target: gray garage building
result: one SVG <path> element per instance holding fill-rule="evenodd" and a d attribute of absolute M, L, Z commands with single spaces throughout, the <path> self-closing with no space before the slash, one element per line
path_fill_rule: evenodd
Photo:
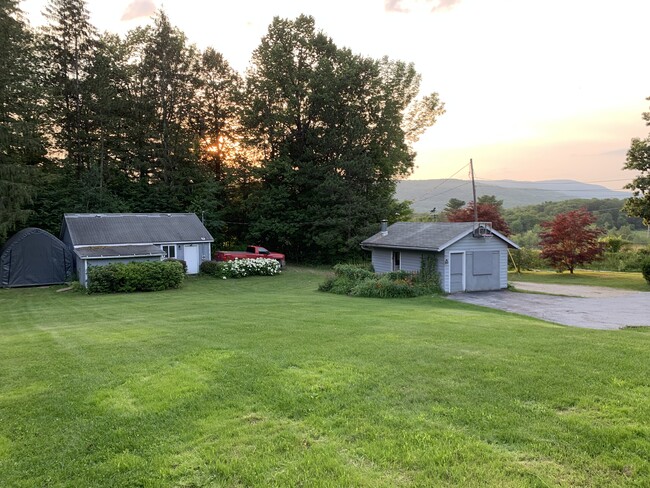
<path fill-rule="evenodd" d="M 213 238 L 195 214 L 191 213 L 168 214 L 164 213 L 133 213 L 131 214 L 65 214 L 62 230 L 62 240 L 74 252 L 75 268 L 80 282 L 86 285 L 88 267 L 137 261 L 160 261 L 166 257 L 185 260 L 188 274 L 198 274 L 201 261 L 211 260 L 211 245 Z"/>
<path fill-rule="evenodd" d="M 362 248 L 372 252 L 372 263 L 376 272 L 381 273 L 400 270 L 411 271 L 420 271 L 423 256 L 429 255 L 435 257 L 443 289 L 447 293 L 471 291 L 497 290 L 507 287 L 508 248 L 520 249 L 516 244 L 500 233 L 492 229 L 490 223 L 408 222 L 398 222 L 388 226 L 383 222 L 381 231 L 362 242 Z"/>

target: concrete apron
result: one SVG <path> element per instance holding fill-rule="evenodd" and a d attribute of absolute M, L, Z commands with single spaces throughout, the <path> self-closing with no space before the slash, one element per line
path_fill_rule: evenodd
<path fill-rule="evenodd" d="M 540 293 L 553 293 L 566 296 L 559 296 L 514 292 L 505 290 L 501 291 L 460 293 L 447 296 L 453 300 L 530 316 L 558 324 L 592 329 L 613 330 L 628 326 L 650 326 L 650 314 L 647 309 L 650 304 L 650 293 L 599 287 L 539 284 L 514 282 L 515 288 L 525 291 L 532 291 Z"/>

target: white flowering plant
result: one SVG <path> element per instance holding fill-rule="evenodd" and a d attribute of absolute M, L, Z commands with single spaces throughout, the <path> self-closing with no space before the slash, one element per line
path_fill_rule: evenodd
<path fill-rule="evenodd" d="M 265 258 L 252 259 L 246 258 L 244 259 L 237 259 L 220 263 L 220 275 L 224 278 L 241 278 L 249 276 L 272 276 L 281 273 L 281 265 L 277 260 Z"/>

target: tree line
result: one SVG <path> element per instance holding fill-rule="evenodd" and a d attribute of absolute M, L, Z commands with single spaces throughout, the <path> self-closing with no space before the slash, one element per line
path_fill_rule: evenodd
<path fill-rule="evenodd" d="M 301 16 L 292 20 L 275 18 L 253 53 L 245 75 L 236 72 L 215 48 L 199 49 L 159 10 L 151 26 L 133 29 L 124 38 L 111 33 L 99 34 L 92 24 L 84 0 L 51 0 L 45 10 L 47 25 L 33 30 L 22 17 L 18 0 L 0 0 L 0 121 L 0 243 L 22 226 L 37 226 L 57 235 L 64 212 L 197 212 L 215 238 L 217 246 L 255 241 L 286 252 L 295 260 L 332 261 L 360 253 L 359 242 L 373 233 L 382 218 L 396 219 L 409 212 L 408 205 L 394 200 L 395 180 L 410 174 L 414 166 L 413 143 L 445 110 L 436 93 L 419 97 L 420 76 L 412 64 L 388 59 L 371 59 L 340 47 L 316 27 L 313 17 Z"/>

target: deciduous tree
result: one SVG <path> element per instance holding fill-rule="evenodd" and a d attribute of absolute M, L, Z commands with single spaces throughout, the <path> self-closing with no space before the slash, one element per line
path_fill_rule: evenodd
<path fill-rule="evenodd" d="M 633 191 L 633 195 L 631 198 L 627 199 L 624 208 L 628 215 L 643 218 L 645 225 L 650 225 L 650 135 L 644 139 L 634 138 L 628 152 L 624 169 L 634 170 L 640 173 L 632 182 L 624 187 Z M 644 112 L 641 117 L 646 121 L 646 125 L 650 125 L 650 112 Z M 650 100 L 649 96 L 646 100 Z"/>
<path fill-rule="evenodd" d="M 448 213 L 454 211 L 458 210 L 465 206 L 466 202 L 462 200 L 455 198 L 450 198 L 445 207 L 444 211 Z"/>
<path fill-rule="evenodd" d="M 410 143 L 443 112 L 436 93 L 417 101 L 420 78 L 412 65 L 397 61 L 370 59 L 337 47 L 330 38 L 315 29 L 314 18 L 301 16 L 294 20 L 275 18 L 254 54 L 248 74 L 243 123 L 249 134 L 249 141 L 264 150 L 256 172 L 259 183 L 257 190 L 250 198 L 251 236 L 285 250 L 293 256 L 328 261 L 359 252 L 359 241 L 373 233 L 379 220 L 406 210 L 394 200 L 395 179 L 409 174 L 413 167 L 414 153 Z"/>
<path fill-rule="evenodd" d="M 489 222 L 492 224 L 492 228 L 506 236 L 510 235 L 510 229 L 507 223 L 502 217 L 499 206 L 489 203 L 479 203 L 477 206 L 478 220 L 481 222 Z M 447 213 L 447 219 L 451 222 L 470 222 L 474 221 L 474 202 L 470 202 L 467 206 Z"/>
<path fill-rule="evenodd" d="M 598 240 L 606 232 L 602 229 L 594 227 L 595 217 L 584 208 L 556 215 L 553 220 L 541 223 L 544 230 L 540 235 L 542 252 L 541 257 L 548 260 L 558 271 L 568 270 L 572 274 L 577 266 L 589 263 L 600 258 L 604 251 L 604 244 Z"/>

